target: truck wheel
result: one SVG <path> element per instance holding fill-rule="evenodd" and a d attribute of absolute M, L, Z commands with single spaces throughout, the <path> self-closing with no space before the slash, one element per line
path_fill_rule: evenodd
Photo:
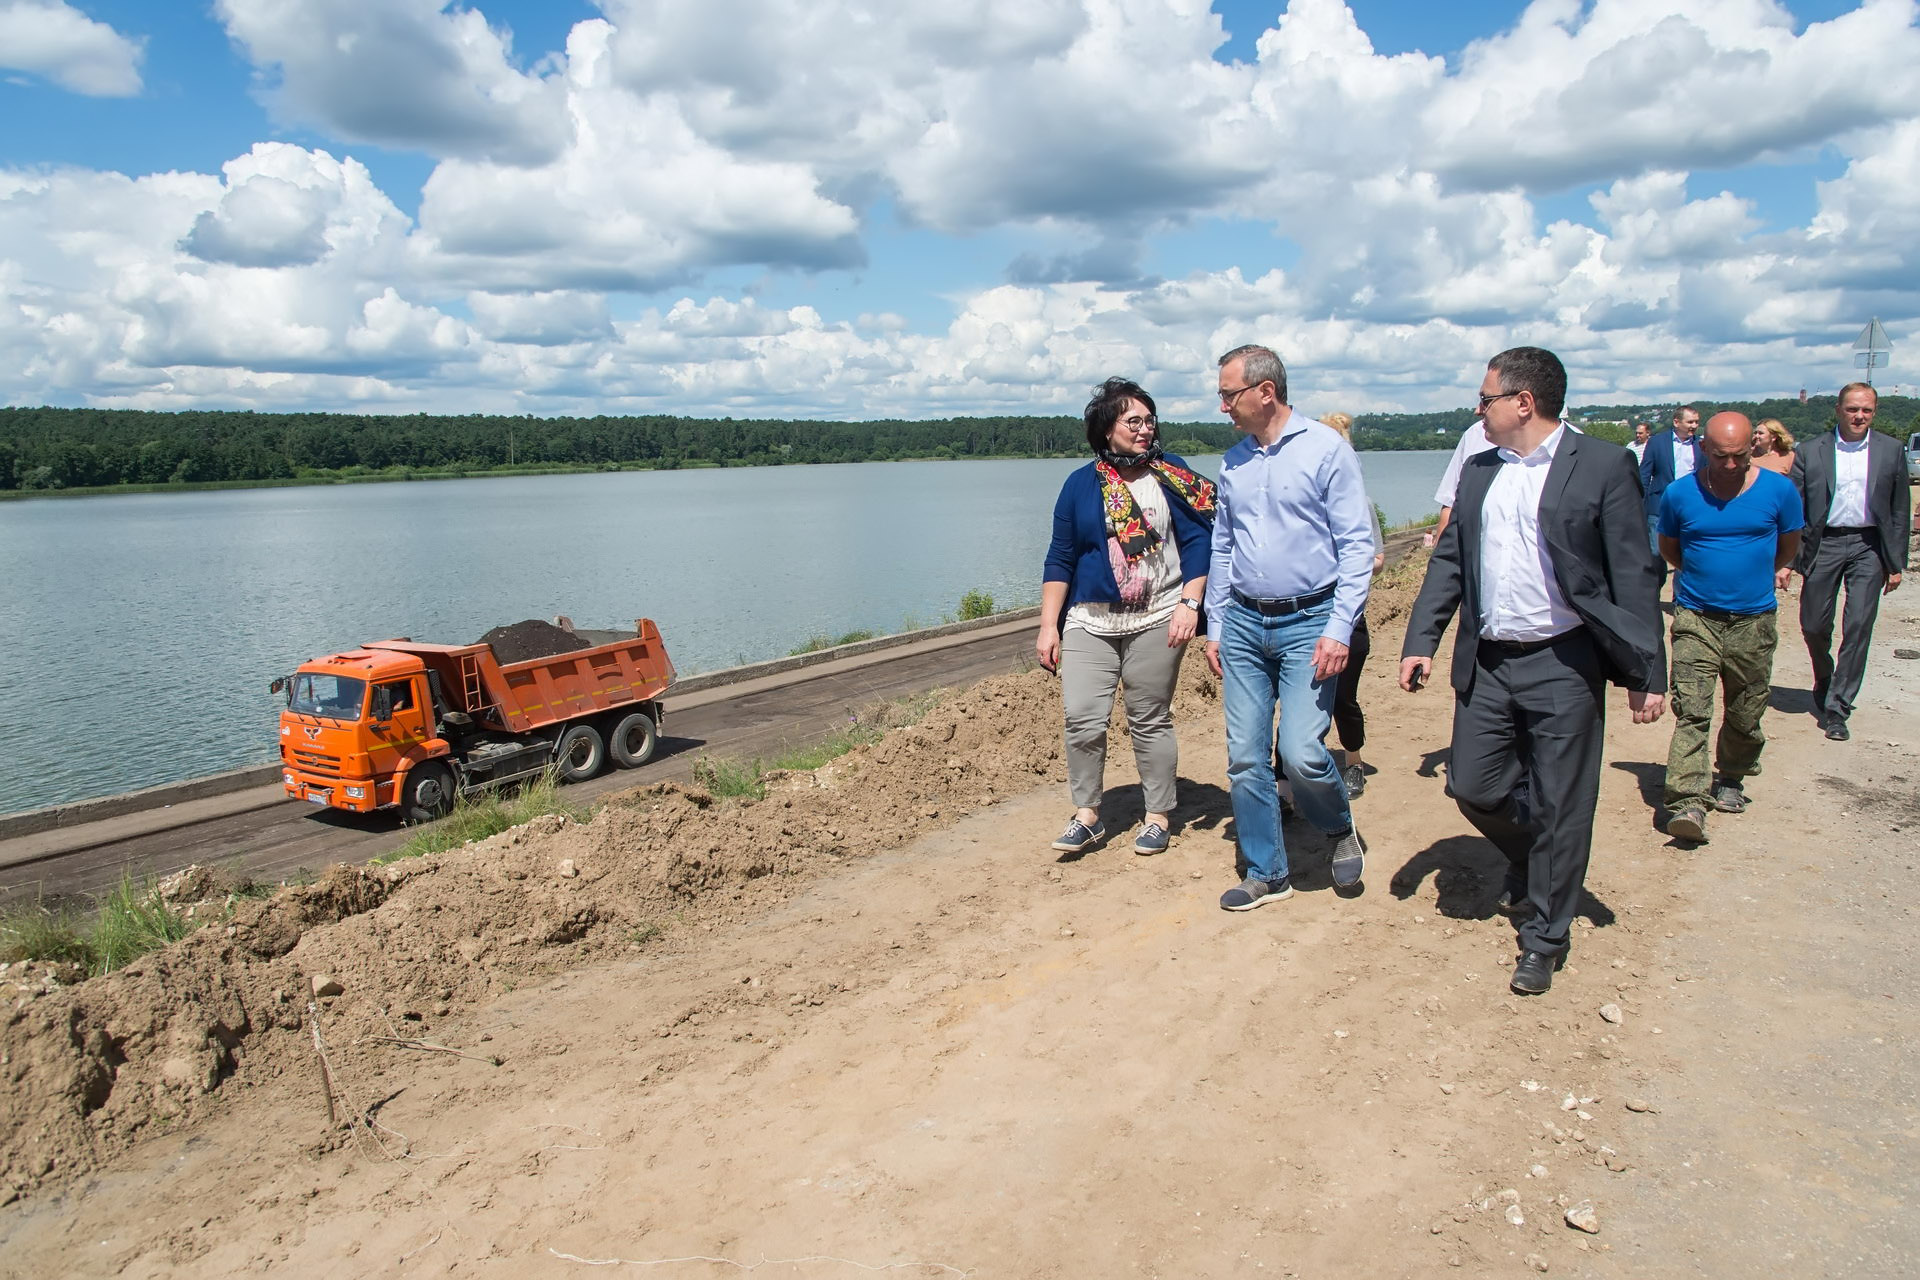
<path fill-rule="evenodd" d="M 591 725 L 577 724 L 566 729 L 559 739 L 556 748 L 556 770 L 559 781 L 568 783 L 586 780 L 599 773 L 605 761 L 605 746 L 599 734 Z"/>
<path fill-rule="evenodd" d="M 453 806 L 455 790 L 452 772 L 438 761 L 418 764 L 410 771 L 404 784 L 401 805 L 403 816 L 409 822 L 428 822 L 444 816 Z"/>
<path fill-rule="evenodd" d="M 622 768 L 633 768 L 644 764 L 654 753 L 657 740 L 657 731 L 653 720 L 643 712 L 633 712 L 619 719 L 610 732 L 608 739 L 608 749 L 614 762 Z"/>

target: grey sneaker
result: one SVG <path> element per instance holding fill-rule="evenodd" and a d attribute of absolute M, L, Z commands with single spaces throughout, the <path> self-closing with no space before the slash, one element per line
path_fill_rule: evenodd
<path fill-rule="evenodd" d="M 1669 817 L 1666 833 L 1675 838 L 1695 843 L 1707 843 L 1705 810 L 1695 807 L 1691 807 Z"/>
<path fill-rule="evenodd" d="M 1293 892 L 1289 877 L 1270 882 L 1248 877 L 1221 897 L 1220 904 L 1223 909 L 1231 911 L 1249 911 L 1270 902 L 1279 901 L 1291 896 Z"/>
<path fill-rule="evenodd" d="M 1331 864 L 1332 879 L 1335 885 L 1342 888 L 1351 887 L 1361 880 L 1364 868 L 1365 843 L 1355 827 L 1350 827 L 1346 832 L 1336 837 Z"/>
<path fill-rule="evenodd" d="M 1090 826 L 1082 822 L 1076 817 L 1070 821 L 1060 836 L 1051 845 L 1052 849 L 1067 852 L 1081 852 L 1104 840 L 1107 834 L 1103 824 L 1097 820 Z"/>
<path fill-rule="evenodd" d="M 1749 803 L 1739 780 L 1722 779 L 1714 784 L 1711 794 L 1714 806 L 1718 811 L 1726 813 L 1739 813 L 1744 811 Z"/>
<path fill-rule="evenodd" d="M 1146 823 L 1137 834 L 1133 847 L 1137 855 L 1153 855 L 1165 852 L 1169 846 L 1169 832 L 1157 823 Z"/>

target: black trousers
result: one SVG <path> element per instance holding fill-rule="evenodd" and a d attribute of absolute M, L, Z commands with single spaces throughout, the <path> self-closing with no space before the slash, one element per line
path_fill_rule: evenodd
<path fill-rule="evenodd" d="M 1800 626 L 1810 655 L 1817 717 L 1845 720 L 1851 713 L 1863 681 L 1871 638 L 1887 575 L 1879 550 L 1878 531 L 1826 531 L 1806 574 L 1801 593 Z M 1843 585 L 1846 596 L 1837 661 L 1833 654 L 1834 622 Z"/>
<path fill-rule="evenodd" d="M 1351 638 L 1347 665 L 1337 678 L 1336 698 L 1332 714 L 1332 723 L 1342 748 L 1348 751 L 1359 751 L 1365 744 L 1365 717 L 1358 699 L 1358 690 L 1361 671 L 1370 654 L 1370 636 L 1365 615 L 1363 612 L 1356 620 Z"/>
<path fill-rule="evenodd" d="M 1588 866 L 1604 738 L 1604 681 L 1591 637 L 1582 627 L 1533 652 L 1511 656 L 1482 640 L 1470 691 L 1457 695 L 1447 787 L 1466 817 L 1508 858 L 1510 879 L 1525 886 L 1534 912 L 1519 928 L 1522 948 L 1551 955 L 1564 954 Z"/>

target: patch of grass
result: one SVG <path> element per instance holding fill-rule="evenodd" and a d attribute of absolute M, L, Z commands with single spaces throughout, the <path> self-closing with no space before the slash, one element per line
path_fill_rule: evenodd
<path fill-rule="evenodd" d="M 648 922 L 630 931 L 628 939 L 630 943 L 637 945 L 643 945 L 657 939 L 665 933 L 664 926 L 656 922 Z"/>
<path fill-rule="evenodd" d="M 843 634 L 837 638 L 824 635 L 816 635 L 789 651 L 789 656 L 797 656 L 832 648 L 878 638 L 881 633 L 870 630 L 855 630 Z"/>
<path fill-rule="evenodd" d="M 770 760 L 755 758 L 749 761 L 702 755 L 693 766 L 694 781 L 716 797 L 764 798 L 766 773 L 777 770 L 803 772 L 815 770 L 861 746 L 877 743 L 889 730 L 916 724 L 950 692 L 945 689 L 934 689 L 903 698 L 875 703 L 848 713 L 847 720 L 811 744 L 787 748 Z"/>
<path fill-rule="evenodd" d="M 90 972 L 96 977 L 120 969 L 141 956 L 187 936 L 196 926 L 180 911 L 161 898 L 151 877 L 140 884 L 124 874 L 118 886 L 102 901 L 99 914 L 89 934 Z"/>
<path fill-rule="evenodd" d="M 750 761 L 702 755 L 694 763 L 692 771 L 694 782 L 716 797 L 746 797 L 754 799 L 763 798 L 765 793 L 764 777 L 765 769 L 758 758 Z"/>
<path fill-rule="evenodd" d="M 0 919 L 0 958 L 9 962 L 36 961 L 78 965 L 90 976 L 102 976 L 125 967 L 141 956 L 187 936 L 198 926 L 183 913 L 162 899 L 152 876 L 140 881 L 124 874 L 120 882 L 100 903 L 91 917 L 67 905 L 54 910 L 40 904 L 13 909 Z"/>
<path fill-rule="evenodd" d="M 958 608 L 958 621 L 965 621 L 989 617 L 997 611 L 993 597 L 986 592 L 975 588 L 965 593 L 961 599 Z"/>
<path fill-rule="evenodd" d="M 550 769 L 508 793 L 493 792 L 480 797 L 458 796 L 451 812 L 445 818 L 422 827 L 400 848 L 375 860 L 381 864 L 456 848 L 469 842 L 484 839 L 547 814 L 559 814 L 579 823 L 590 819 L 591 808 L 562 799 L 555 773 Z"/>
<path fill-rule="evenodd" d="M 9 963 L 32 961 L 88 965 L 91 955 L 80 919 L 71 907 L 63 906 L 56 910 L 36 903 L 28 906 L 10 907 L 0 918 L 0 960 Z"/>

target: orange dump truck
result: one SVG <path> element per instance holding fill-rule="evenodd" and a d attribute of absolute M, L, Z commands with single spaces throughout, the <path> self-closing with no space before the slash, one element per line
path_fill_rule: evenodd
<path fill-rule="evenodd" d="M 597 774 L 610 757 L 621 768 L 644 764 L 654 749 L 663 712 L 659 699 L 674 679 L 674 669 L 652 620 L 639 619 L 633 635 L 600 645 L 502 665 L 490 644 L 447 646 L 390 640 L 311 660 L 271 687 L 287 697 L 279 728 L 284 787 L 291 797 L 356 812 L 398 806 L 408 820 L 421 821 L 444 815 L 456 796 L 533 776 L 552 766 L 562 781 L 577 781 Z"/>

